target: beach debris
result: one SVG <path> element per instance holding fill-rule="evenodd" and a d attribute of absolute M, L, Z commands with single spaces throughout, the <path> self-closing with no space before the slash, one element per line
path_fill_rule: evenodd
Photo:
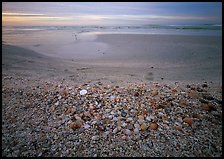
<path fill-rule="evenodd" d="M 148 128 L 146 124 L 146 123 L 142 123 L 140 127 L 142 131 L 144 131 Z"/>
<path fill-rule="evenodd" d="M 87 94 L 87 90 L 84 89 L 80 91 L 80 95 L 83 95 Z"/>
<path fill-rule="evenodd" d="M 58 106 L 59 105 L 59 101 L 58 100 L 55 104 L 55 106 Z"/>
<path fill-rule="evenodd" d="M 71 114 L 75 113 L 76 109 L 75 111 L 75 108 L 71 107 L 67 108 L 66 107 L 65 114 L 67 115 L 71 113 Z"/>
<path fill-rule="evenodd" d="M 79 71 L 80 70 L 86 70 L 91 68 L 88 67 L 83 67 L 81 68 L 75 69 Z"/>
<path fill-rule="evenodd" d="M 70 125 L 70 128 L 73 129 L 77 129 L 82 127 L 82 123 L 78 121 L 74 122 L 73 121 Z"/>
<path fill-rule="evenodd" d="M 187 117 L 186 117 L 182 120 L 190 126 L 192 126 L 193 122 L 193 118 Z"/>
<path fill-rule="evenodd" d="M 203 102 L 202 107 L 203 110 L 211 112 L 212 111 L 216 111 L 217 110 L 213 104 L 209 103 L 204 103 Z"/>
<path fill-rule="evenodd" d="M 133 153 L 127 151 L 131 150 L 141 156 L 142 152 L 138 154 L 138 146 L 146 145 L 145 149 L 148 150 L 152 147 L 161 154 L 168 155 L 168 153 L 163 151 L 168 144 L 170 152 L 178 144 L 180 157 L 184 151 L 188 153 L 192 152 L 199 157 L 200 145 L 193 150 L 180 150 L 186 145 L 198 144 L 194 141 L 200 140 L 206 143 L 211 134 L 213 139 L 208 141 L 217 143 L 217 151 L 210 151 L 210 156 L 215 156 L 217 152 L 221 152 L 221 144 L 220 140 L 222 116 L 221 99 L 217 96 L 209 94 L 209 92 L 197 92 L 197 85 L 193 86 L 189 85 L 187 89 L 185 85 L 182 87 L 172 85 L 156 83 L 131 84 L 126 87 L 116 85 L 106 86 L 102 83 L 95 82 L 94 84 L 88 84 L 67 86 L 61 83 L 53 84 L 52 88 L 48 86 L 46 90 L 41 87 L 34 87 L 32 94 L 24 90 L 17 90 L 13 95 L 18 96 L 17 100 L 21 100 L 24 106 L 13 102 L 13 107 L 3 107 L 7 120 L 4 120 L 3 129 L 9 131 L 10 135 L 17 136 L 19 141 L 24 145 L 30 146 L 28 140 L 33 142 L 36 140 L 41 146 L 46 147 L 52 144 L 50 152 L 58 151 L 66 156 L 66 152 L 63 147 L 78 154 L 89 156 L 96 154 L 101 156 L 101 152 L 113 153 L 122 151 L 122 154 Z M 26 127 L 18 121 L 29 120 L 36 128 L 37 133 Z M 9 89 L 3 87 L 3 99 L 9 98 Z M 14 130 L 18 131 L 17 127 L 21 127 L 22 133 L 28 137 L 22 139 Z M 198 98 L 192 98 L 189 94 L 191 91 L 197 94 Z M 11 138 L 3 133 L 4 142 Z M 101 150 L 99 154 L 93 147 L 97 145 Z M 91 154 L 79 150 L 83 148 L 87 148 Z M 35 101 L 44 101 L 44 104 L 38 105 Z M 16 112 L 16 118 L 9 112 Z M 125 146 L 116 147 L 114 143 L 118 145 L 124 144 Z M 172 139 L 173 142 L 164 144 L 164 143 Z M 48 156 L 49 154 L 42 152 L 42 156 L 44 155 Z M 147 143 L 153 143 L 153 145 L 147 146 Z M 4 148 L 4 154 L 9 152 Z M 26 96 L 29 98 L 21 98 L 21 96 Z M 36 139 L 32 140 L 31 135 Z M 40 149 L 37 155 L 43 150 Z M 220 102 L 216 102 L 216 97 Z M 210 132 L 205 134 L 205 130 Z M 25 151 L 20 151 L 24 155 Z M 152 149 L 152 155 L 153 155 L 154 149 Z M 209 98 L 214 96 L 214 99 Z M 22 115 L 18 116 L 19 112 Z M 7 124 L 6 124 L 7 121 L 11 121 Z M 191 140 L 188 135 L 191 135 Z M 60 157 L 60 154 L 55 155 Z M 32 119 L 34 115 L 35 120 Z M 17 123 L 16 127 L 14 123 Z M 46 140 L 47 142 L 41 142 Z"/>
<path fill-rule="evenodd" d="M 131 135 L 132 133 L 129 129 L 125 129 L 124 132 L 126 135 Z"/>
<path fill-rule="evenodd" d="M 153 123 L 150 123 L 150 129 L 155 130 L 157 130 L 158 126 L 159 125 L 155 122 L 151 122 Z"/>
<path fill-rule="evenodd" d="M 93 135 L 91 139 L 94 140 L 98 140 L 99 138 L 99 136 L 95 135 L 94 137 Z"/>

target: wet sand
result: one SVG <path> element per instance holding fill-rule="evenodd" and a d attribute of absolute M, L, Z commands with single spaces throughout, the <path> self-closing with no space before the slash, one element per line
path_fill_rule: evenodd
<path fill-rule="evenodd" d="M 34 57 L 30 63 L 29 67 L 24 67 L 25 72 L 27 68 L 32 69 L 33 66 L 40 67 L 39 71 L 43 73 L 47 78 L 47 74 L 43 71 L 53 72 L 54 76 L 64 76 L 68 81 L 70 76 L 75 76 L 79 74 L 78 82 L 82 78 L 83 81 L 94 81 L 101 79 L 108 82 L 114 81 L 118 83 L 155 81 L 160 82 L 174 82 L 178 81 L 190 83 L 201 82 L 210 82 L 221 83 L 222 79 L 222 41 L 221 37 L 203 36 L 164 35 L 125 34 L 91 34 L 78 34 L 78 40 L 71 41 L 72 37 L 59 46 L 60 39 L 54 39 L 55 43 L 54 45 L 50 44 L 48 45 L 38 44 L 26 47 L 46 56 L 40 59 Z M 32 56 L 36 53 L 30 54 L 28 50 L 21 49 L 23 50 L 16 52 L 22 55 L 15 58 L 14 57 L 12 63 L 16 63 L 28 55 Z M 8 55 L 4 50 L 4 44 L 3 46 L 3 62 L 8 70 Z M 7 52 L 13 52 L 18 49 L 11 49 L 11 46 L 7 46 Z M 36 65 L 36 64 L 46 60 L 47 58 L 46 64 Z M 25 64 L 29 65 L 26 61 L 25 63 L 21 63 L 21 68 Z M 83 68 L 87 67 L 89 69 L 78 70 L 83 67 Z M 22 56 L 23 51 L 27 53 L 26 55 Z M 48 69 L 48 67 L 52 67 L 52 69 Z M 64 35 L 68 36 L 68 33 Z"/>

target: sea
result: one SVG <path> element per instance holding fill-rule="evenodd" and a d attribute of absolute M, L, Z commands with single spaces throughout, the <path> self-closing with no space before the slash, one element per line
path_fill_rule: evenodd
<path fill-rule="evenodd" d="M 38 38 L 41 35 L 51 33 L 56 34 L 60 32 L 71 32 L 75 34 L 86 33 L 105 33 L 103 34 L 110 33 L 117 33 L 122 34 L 120 33 L 131 34 L 157 34 L 180 35 L 188 35 L 211 36 L 222 36 L 222 24 L 201 24 L 199 25 L 145 25 L 137 26 L 139 25 L 129 26 L 93 26 L 95 25 L 87 26 L 2 26 L 2 35 L 3 43 L 14 44 L 14 45 L 19 44 L 24 42 L 26 43 L 30 41 L 30 37 Z"/>

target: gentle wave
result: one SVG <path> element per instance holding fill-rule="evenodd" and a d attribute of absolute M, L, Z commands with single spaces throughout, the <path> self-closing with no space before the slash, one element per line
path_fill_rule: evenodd
<path fill-rule="evenodd" d="M 71 30 L 77 32 L 75 33 L 94 32 L 116 32 L 120 33 L 124 32 L 135 33 L 158 34 L 185 35 L 199 35 L 218 36 L 222 36 L 222 25 L 220 24 L 212 24 L 190 25 L 178 25 L 174 24 L 172 25 L 157 25 L 127 26 L 98 26 L 94 25 L 88 26 L 3 26 L 2 28 L 3 34 L 24 34 L 37 31 L 44 31 L 65 30 Z"/>

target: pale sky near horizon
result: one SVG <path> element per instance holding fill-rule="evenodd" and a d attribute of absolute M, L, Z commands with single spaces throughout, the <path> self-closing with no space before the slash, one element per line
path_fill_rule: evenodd
<path fill-rule="evenodd" d="M 5 26 L 63 26 L 86 25 L 134 25 L 157 24 L 222 24 L 222 2 L 2 2 L 2 25 Z"/>

